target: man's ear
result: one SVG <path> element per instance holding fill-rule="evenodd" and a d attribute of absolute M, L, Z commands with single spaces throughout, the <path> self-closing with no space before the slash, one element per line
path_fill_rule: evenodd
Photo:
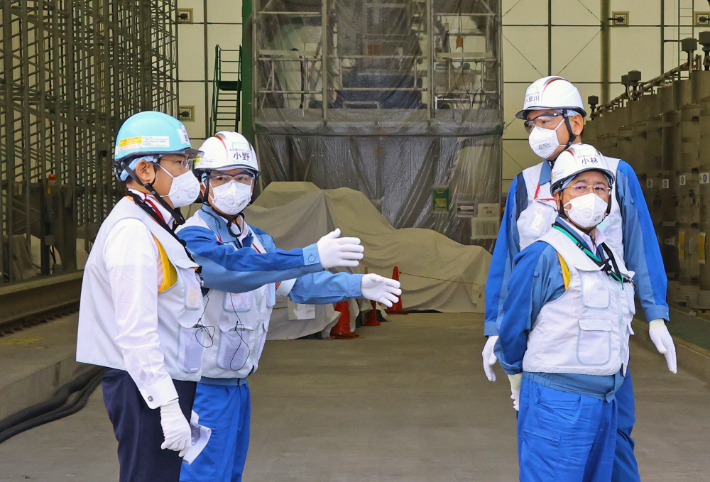
<path fill-rule="evenodd" d="M 562 209 L 562 191 L 558 191 L 554 194 L 555 202 L 556 200 L 556 205 L 558 212 Z"/>
<path fill-rule="evenodd" d="M 582 133 L 584 129 L 584 119 L 581 114 L 576 114 L 570 118 L 570 125 L 572 129 L 573 134 L 579 137 Z"/>
<path fill-rule="evenodd" d="M 156 175 L 155 167 L 151 164 L 154 164 L 145 160 L 140 160 L 137 164 L 134 170 L 136 175 L 143 185 L 148 184 L 154 182 Z"/>

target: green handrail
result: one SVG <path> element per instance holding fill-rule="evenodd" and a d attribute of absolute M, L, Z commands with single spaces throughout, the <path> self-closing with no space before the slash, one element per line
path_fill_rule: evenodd
<path fill-rule="evenodd" d="M 242 46 L 237 50 L 222 49 L 219 45 L 215 45 L 215 61 L 213 79 L 212 104 L 209 129 L 209 134 L 212 135 L 217 132 L 219 127 L 224 127 L 238 131 L 241 118 L 241 108 L 242 74 L 241 68 L 242 62 Z M 231 96 L 227 101 L 235 101 L 234 112 L 231 111 L 232 105 L 225 106 L 222 104 L 223 110 L 226 106 L 227 110 L 220 111 L 220 93 L 229 92 Z M 230 53 L 238 52 L 237 60 L 231 60 Z M 230 64 L 237 64 L 236 69 L 230 68 Z M 227 52 L 227 56 L 222 54 Z M 230 122 L 225 125 L 225 121 Z"/>

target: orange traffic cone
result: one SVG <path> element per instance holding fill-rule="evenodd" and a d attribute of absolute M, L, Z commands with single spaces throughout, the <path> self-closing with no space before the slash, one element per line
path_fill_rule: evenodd
<path fill-rule="evenodd" d="M 338 321 L 335 326 L 331 330 L 330 337 L 340 339 L 349 339 L 358 338 L 357 334 L 350 331 L 350 317 L 349 304 L 348 299 L 335 304 L 335 310 L 341 313 Z"/>
<path fill-rule="evenodd" d="M 401 294 L 397 302 L 393 304 L 391 308 L 386 310 L 386 314 L 409 314 L 403 309 Z M 393 272 L 392 279 L 399 281 L 399 268 L 395 265 Z"/>
<path fill-rule="evenodd" d="M 368 312 L 365 315 L 363 323 L 362 322 L 363 326 L 379 326 L 382 324 L 377 319 L 377 310 L 375 301 L 371 301 L 372 309 Z"/>

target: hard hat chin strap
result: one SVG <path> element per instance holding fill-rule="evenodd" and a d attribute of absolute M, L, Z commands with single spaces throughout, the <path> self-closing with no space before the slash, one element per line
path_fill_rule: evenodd
<path fill-rule="evenodd" d="M 149 191 L 161 206 L 171 213 L 175 221 L 175 227 L 184 224 L 185 220 L 179 209 L 176 209 L 172 207 L 165 201 L 161 195 L 157 193 L 153 186 L 154 181 L 151 183 L 146 183 L 144 184 L 130 167 L 126 166 L 124 169 L 135 182 Z M 156 175 L 157 180 L 157 170 L 155 167 L 155 163 L 150 163 L 153 165 Z"/>
<path fill-rule="evenodd" d="M 565 150 L 570 147 L 572 143 L 576 140 L 578 136 L 574 134 L 569 120 L 569 116 L 565 113 L 564 117 L 564 121 L 569 134 L 569 139 L 565 147 Z"/>
<path fill-rule="evenodd" d="M 577 138 L 578 136 L 574 134 L 567 113 L 564 113 L 563 116 L 564 122 L 569 134 L 569 139 L 564 148 L 562 152 L 568 149 Z M 556 157 L 553 159 L 547 159 L 553 167 Z"/>

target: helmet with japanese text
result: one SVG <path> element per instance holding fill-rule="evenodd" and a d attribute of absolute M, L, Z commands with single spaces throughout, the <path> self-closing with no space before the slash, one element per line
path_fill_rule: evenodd
<path fill-rule="evenodd" d="M 257 157 L 254 148 L 244 136 L 235 132 L 222 131 L 205 140 L 199 150 L 203 152 L 195 161 L 194 168 L 198 175 L 207 176 L 211 171 L 220 170 L 244 169 L 250 172 L 256 178 L 260 173 Z"/>

